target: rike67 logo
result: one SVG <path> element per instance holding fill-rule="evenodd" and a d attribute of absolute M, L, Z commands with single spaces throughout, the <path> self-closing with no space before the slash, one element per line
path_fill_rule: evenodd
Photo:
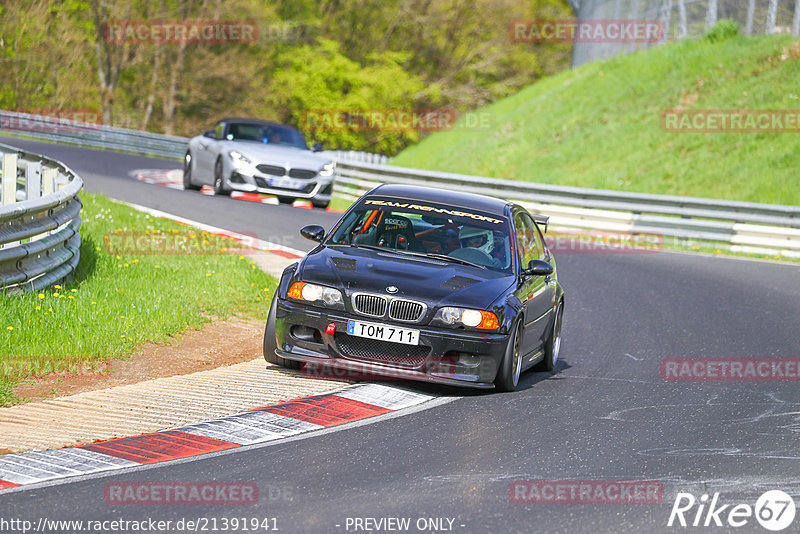
<path fill-rule="evenodd" d="M 753 517 L 764 529 L 777 532 L 788 528 L 794 521 L 796 513 L 796 506 L 791 496 L 781 490 L 772 490 L 766 492 L 759 497 L 754 506 L 745 503 L 731 504 L 721 504 L 719 493 L 714 493 L 712 497 L 706 494 L 702 495 L 699 499 L 690 493 L 678 492 L 670 514 L 667 526 L 720 527 L 736 528 L 745 526 L 752 523 Z"/>

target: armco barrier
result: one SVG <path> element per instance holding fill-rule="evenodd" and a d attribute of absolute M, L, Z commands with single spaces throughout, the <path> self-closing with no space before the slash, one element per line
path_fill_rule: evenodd
<path fill-rule="evenodd" d="M 550 216 L 550 223 L 553 228 L 587 229 L 623 233 L 657 234 L 687 245 L 699 242 L 711 242 L 732 251 L 800 257 L 800 207 L 773 205 L 688 197 L 657 195 L 562 186 L 397 167 L 387 165 L 385 156 L 353 151 L 324 151 L 325 155 L 337 161 L 338 177 L 335 184 L 335 194 L 348 198 L 354 198 L 378 184 L 387 182 L 424 185 L 503 197 L 518 201 L 532 211 Z M 139 153 L 182 158 L 189 139 L 12 112 L 0 111 L 0 129 L 41 138 L 99 148 L 118 149 Z"/>
<path fill-rule="evenodd" d="M 555 228 L 600 230 L 610 232 L 640 234 L 657 234 L 683 243 L 710 242 L 723 244 L 732 251 L 783 255 L 789 257 L 800 257 L 800 207 L 762 204 L 676 196 L 656 195 L 553 185 L 380 165 L 339 161 L 337 165 L 338 176 L 334 193 L 347 198 L 355 198 L 380 183 L 422 185 L 502 197 L 520 202 L 534 213 L 550 216 L 550 225 Z"/>
<path fill-rule="evenodd" d="M 188 138 L 156 134 L 127 129 L 24 113 L 0 110 L 0 131 L 24 135 L 37 138 L 89 147 L 127 151 L 140 154 L 177 158 L 182 159 L 186 150 Z"/>
<path fill-rule="evenodd" d="M 83 186 L 82 180 L 71 170 L 59 162 L 34 154 L 21 151 L 9 146 L 0 144 L 0 154 L 3 164 L 0 168 L 0 291 L 13 294 L 37 290 L 62 280 L 74 271 L 80 258 L 80 212 L 82 205 L 77 195 Z"/>
<path fill-rule="evenodd" d="M 127 151 L 132 153 L 182 159 L 186 152 L 189 138 L 159 134 L 58 118 L 10 111 L 0 110 L 0 131 L 23 135 L 35 138 L 74 144 L 87 147 Z M 348 161 L 370 163 L 386 163 L 388 158 L 382 155 L 356 151 L 322 151 L 325 156 L 338 161 Z"/>
<path fill-rule="evenodd" d="M 386 164 L 389 159 L 387 156 L 379 154 L 358 151 L 346 150 L 332 150 L 320 152 L 321 154 L 330 158 L 338 162 L 358 163 L 381 164 Z"/>

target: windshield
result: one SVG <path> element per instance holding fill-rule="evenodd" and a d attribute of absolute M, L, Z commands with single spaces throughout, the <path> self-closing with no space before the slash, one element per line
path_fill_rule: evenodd
<path fill-rule="evenodd" d="M 286 146 L 290 146 L 306 150 L 308 149 L 305 139 L 299 131 L 288 126 L 265 123 L 261 124 L 257 123 L 248 122 L 246 123 L 229 123 L 226 136 L 226 140 L 239 140 L 260 142 L 266 144 L 272 144 Z"/>
<path fill-rule="evenodd" d="M 459 263 L 468 263 L 509 274 L 513 266 L 508 222 L 505 218 L 467 211 L 463 208 L 436 207 L 404 201 L 394 201 L 366 199 L 362 204 L 349 213 L 327 241 L 327 245 L 378 247 L 392 250 L 433 256 Z"/>

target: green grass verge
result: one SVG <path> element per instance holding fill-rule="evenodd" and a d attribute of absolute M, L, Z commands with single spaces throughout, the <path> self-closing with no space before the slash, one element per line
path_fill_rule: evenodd
<path fill-rule="evenodd" d="M 475 112 L 487 114 L 490 128 L 478 131 L 461 129 L 433 134 L 391 160 L 394 165 L 564 185 L 652 193 L 682 195 L 800 206 L 800 135 L 793 133 L 668 133 L 661 128 L 661 111 L 668 109 L 800 109 L 800 42 L 788 35 L 773 35 L 748 38 L 737 36 L 722 41 L 688 40 L 591 64 L 547 78 L 513 95 Z"/>
<path fill-rule="evenodd" d="M 239 315 L 265 319 L 276 281 L 258 268 L 247 254 L 234 254 L 222 248 L 238 245 L 231 241 L 220 241 L 172 221 L 153 217 L 98 195 L 82 194 L 81 261 L 73 280 L 59 287 L 15 297 L 0 294 L 0 406 L 21 402 L 13 393 L 13 388 L 19 381 L 57 371 L 74 372 L 84 369 L 99 369 L 107 360 L 123 357 L 139 345 L 148 341 L 164 342 L 188 329 L 198 328 L 212 320 Z M 214 252 L 210 254 L 119 254 L 123 236 L 170 235 L 170 242 L 188 241 L 185 250 Z"/>
<path fill-rule="evenodd" d="M 329 207 L 331 210 L 344 211 L 348 209 L 355 201 L 347 199 L 346 198 L 334 195 L 331 200 Z"/>

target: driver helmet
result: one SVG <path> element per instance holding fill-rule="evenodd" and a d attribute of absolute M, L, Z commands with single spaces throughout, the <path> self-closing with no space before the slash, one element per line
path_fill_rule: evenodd
<path fill-rule="evenodd" d="M 494 248 L 494 241 L 493 232 L 490 230 L 467 226 L 463 226 L 459 233 L 459 238 L 462 248 L 476 248 L 490 255 Z"/>

